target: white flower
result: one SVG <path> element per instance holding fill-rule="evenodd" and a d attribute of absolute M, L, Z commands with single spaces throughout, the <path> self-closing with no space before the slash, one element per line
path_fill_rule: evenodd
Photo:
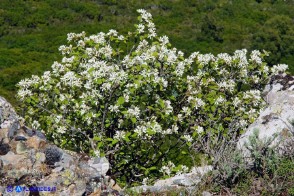
<path fill-rule="evenodd" d="M 217 98 L 215 102 L 216 105 L 218 105 L 226 101 L 226 99 L 225 99 L 221 96 Z"/>
<path fill-rule="evenodd" d="M 77 46 L 79 46 L 83 48 L 84 46 L 85 48 L 85 42 L 83 40 L 79 40 L 77 44 Z"/>
<path fill-rule="evenodd" d="M 36 130 L 40 128 L 40 125 L 38 121 L 34 120 L 32 124 L 32 128 Z"/>
<path fill-rule="evenodd" d="M 66 132 L 66 127 L 62 126 L 59 126 L 56 131 L 57 131 L 57 132 L 62 134 Z"/>
<path fill-rule="evenodd" d="M 202 99 L 198 98 L 195 98 L 196 103 L 195 101 L 193 104 L 196 110 L 197 109 L 200 107 L 202 107 L 206 104 L 205 103 Z"/>
<path fill-rule="evenodd" d="M 255 74 L 254 76 L 253 74 L 252 79 L 255 84 L 259 83 L 259 79 Z"/>
<path fill-rule="evenodd" d="M 55 118 L 55 122 L 56 124 L 60 123 L 63 117 L 60 115 L 56 115 Z"/>
<path fill-rule="evenodd" d="M 100 44 L 104 44 L 105 42 L 105 33 L 101 32 L 99 34 L 95 35 L 91 35 L 89 38 L 95 42 L 93 43 Z"/>
<path fill-rule="evenodd" d="M 234 53 L 233 60 L 238 60 L 238 62 L 237 67 L 242 68 L 242 67 L 246 67 L 248 65 L 247 56 L 246 58 L 247 50 L 245 49 L 241 49 L 243 50 L 236 50 Z"/>
<path fill-rule="evenodd" d="M 118 38 L 118 40 L 122 41 L 126 38 L 122 35 L 119 35 Z"/>
<path fill-rule="evenodd" d="M 109 108 L 110 111 L 113 112 L 118 113 L 119 111 L 119 107 L 116 105 L 110 105 Z"/>
<path fill-rule="evenodd" d="M 171 129 L 173 133 L 178 133 L 178 129 L 179 129 L 177 125 L 172 125 L 172 129 Z"/>
<path fill-rule="evenodd" d="M 120 140 L 124 138 L 126 134 L 124 131 L 116 131 L 115 135 L 114 136 L 115 139 Z"/>
<path fill-rule="evenodd" d="M 183 138 L 188 142 L 192 142 L 193 140 L 193 138 L 189 135 L 184 135 Z"/>
<path fill-rule="evenodd" d="M 169 43 L 169 38 L 168 37 L 164 35 L 165 36 L 160 37 L 159 40 L 163 45 L 165 45 Z"/>
<path fill-rule="evenodd" d="M 59 48 L 59 51 L 61 51 L 62 55 L 69 54 L 71 53 L 72 49 L 72 45 L 67 46 L 63 45 L 62 44 Z"/>
<path fill-rule="evenodd" d="M 164 107 L 165 114 L 169 115 L 169 114 L 173 112 L 173 106 L 172 108 L 171 103 L 169 100 L 165 100 L 167 101 L 164 101 L 165 109 Z"/>
<path fill-rule="evenodd" d="M 199 127 L 195 130 L 200 134 L 204 131 L 204 128 L 200 126 L 197 126 Z"/>
<path fill-rule="evenodd" d="M 137 126 L 134 131 L 134 132 L 138 134 L 139 138 L 140 137 L 144 134 L 143 133 L 145 134 L 147 130 L 148 129 L 144 126 Z"/>
<path fill-rule="evenodd" d="M 149 178 L 147 177 L 143 179 L 142 184 L 146 186 L 148 184 Z"/>
<path fill-rule="evenodd" d="M 172 171 L 172 169 L 176 166 L 170 161 L 169 161 L 167 166 L 163 166 L 160 170 L 160 172 L 161 172 L 168 175 L 169 177 Z"/>
<path fill-rule="evenodd" d="M 78 79 L 73 71 L 70 71 L 68 72 L 63 76 L 61 77 L 61 81 L 66 85 L 71 86 L 75 86 L 79 87 L 81 86 L 81 82 L 79 78 Z"/>
<path fill-rule="evenodd" d="M 182 109 L 182 113 L 183 112 L 185 116 L 189 116 L 191 113 L 191 112 L 190 108 L 186 107 L 183 107 Z"/>
<path fill-rule="evenodd" d="M 131 117 L 139 118 L 140 113 L 140 109 L 137 107 L 133 106 L 127 110 L 128 115 Z"/>
<path fill-rule="evenodd" d="M 94 153 L 96 157 L 100 157 L 100 151 L 99 150 L 95 150 Z"/>
<path fill-rule="evenodd" d="M 110 29 L 108 33 L 106 34 L 109 36 L 117 36 L 118 32 L 116 30 Z"/>
<path fill-rule="evenodd" d="M 261 55 L 260 51 L 256 50 L 255 50 L 253 51 L 252 51 L 250 55 L 251 59 L 250 60 L 258 64 L 261 64 L 262 62 L 262 60 L 260 56 Z"/>
<path fill-rule="evenodd" d="M 221 60 L 224 60 L 226 64 L 230 65 L 232 60 L 232 58 L 229 54 L 225 53 L 221 53 L 217 55 L 217 58 Z"/>
<path fill-rule="evenodd" d="M 75 57 L 73 56 L 69 58 L 65 57 L 63 57 L 62 62 L 63 63 L 73 63 Z"/>
<path fill-rule="evenodd" d="M 200 64 L 207 65 L 209 62 L 214 60 L 215 59 L 214 55 L 210 54 L 200 54 L 197 56 L 197 60 L 198 60 Z"/>
<path fill-rule="evenodd" d="M 288 69 L 288 65 L 284 64 L 277 64 L 279 65 L 275 65 L 271 68 L 271 72 L 275 75 L 275 74 L 279 74 L 280 72 L 284 72 Z"/>
<path fill-rule="evenodd" d="M 64 72 L 65 68 L 65 66 L 64 65 L 57 62 L 54 62 L 52 66 L 52 70 L 54 71 L 51 71 L 55 74 L 59 74 L 63 72 Z"/>
<path fill-rule="evenodd" d="M 235 97 L 232 103 L 233 103 L 234 107 L 238 107 L 241 102 L 241 100 L 237 97 Z"/>
<path fill-rule="evenodd" d="M 106 46 L 99 49 L 99 53 L 103 55 L 107 58 L 110 59 L 112 54 L 113 54 L 113 53 L 112 49 L 110 45 L 106 45 Z"/>
<path fill-rule="evenodd" d="M 176 70 L 175 74 L 180 77 L 183 75 L 185 67 L 185 64 L 183 62 L 179 62 L 176 68 Z"/>
<path fill-rule="evenodd" d="M 184 117 L 183 116 L 182 114 L 178 114 L 177 117 L 179 121 L 182 121 Z"/>
<path fill-rule="evenodd" d="M 49 82 L 51 78 L 51 72 L 49 71 L 45 71 L 47 72 L 44 72 L 43 76 L 41 76 L 42 79 L 45 84 Z"/>
<path fill-rule="evenodd" d="M 247 122 L 243 119 L 239 121 L 239 125 L 241 128 L 245 128 L 247 126 Z"/>
<path fill-rule="evenodd" d="M 32 91 L 30 90 L 24 89 L 20 89 L 17 93 L 18 97 L 22 100 L 25 98 L 32 96 Z"/>
<path fill-rule="evenodd" d="M 137 28 L 137 29 L 139 33 L 143 33 L 144 31 L 145 26 L 143 24 L 139 24 Z"/>
<path fill-rule="evenodd" d="M 111 88 L 111 84 L 109 83 L 103 83 L 101 86 L 101 90 L 104 91 L 109 91 Z"/>
<path fill-rule="evenodd" d="M 129 95 L 127 94 L 125 94 L 123 95 L 126 103 L 129 102 Z"/>
<path fill-rule="evenodd" d="M 164 130 L 162 133 L 163 135 L 167 135 L 172 134 L 172 130 L 170 129 L 166 129 L 168 130 Z"/>

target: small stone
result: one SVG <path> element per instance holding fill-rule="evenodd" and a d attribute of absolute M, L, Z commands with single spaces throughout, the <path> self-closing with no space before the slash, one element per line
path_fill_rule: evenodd
<path fill-rule="evenodd" d="M 55 168 L 51 171 L 57 173 L 61 172 L 64 168 L 61 166 Z"/>
<path fill-rule="evenodd" d="M 45 146 L 46 142 L 45 141 L 40 139 L 39 137 L 35 136 L 28 138 L 26 142 L 27 146 L 35 149 L 39 149 Z"/>
<path fill-rule="evenodd" d="M 112 188 L 112 189 L 117 191 L 121 191 L 123 189 L 117 184 L 116 184 L 110 188 Z"/>
<path fill-rule="evenodd" d="M 35 134 L 34 133 L 32 130 L 25 126 L 22 127 L 26 134 L 30 137 L 31 137 Z"/>
<path fill-rule="evenodd" d="M 46 141 L 46 138 L 44 134 L 40 131 L 35 131 L 35 135 L 37 136 L 41 139 Z"/>
<path fill-rule="evenodd" d="M 15 141 L 26 141 L 28 139 L 26 137 L 22 136 L 17 136 L 13 139 L 15 139 Z"/>
<path fill-rule="evenodd" d="M 18 121 L 14 121 L 10 127 L 8 131 L 8 138 L 12 139 L 16 133 L 19 128 L 19 122 Z"/>
<path fill-rule="evenodd" d="M 97 157 L 90 159 L 88 162 L 89 166 L 90 166 L 96 170 L 102 175 L 106 175 L 107 171 L 108 171 L 110 166 L 109 165 L 109 164 L 108 160 L 104 157 Z"/>
<path fill-rule="evenodd" d="M 20 142 L 18 144 L 17 142 L 16 149 L 16 153 L 19 154 L 23 154 L 29 151 L 28 150 L 28 149 L 24 143 Z"/>
<path fill-rule="evenodd" d="M 7 137 L 8 133 L 8 128 L 1 128 L 0 131 L 0 137 L 1 139 L 5 139 L 9 137 Z"/>
<path fill-rule="evenodd" d="M 101 189 L 97 189 L 97 190 L 89 195 L 90 196 L 100 196 L 101 194 Z"/>
<path fill-rule="evenodd" d="M 46 159 L 46 163 L 47 165 L 51 165 L 54 166 L 57 161 L 58 163 L 61 159 L 63 153 L 62 152 L 60 149 L 54 146 L 50 146 L 46 148 L 44 152 L 45 152 Z"/>
<path fill-rule="evenodd" d="M 4 143 L 3 144 L 1 140 L 0 143 L 0 155 L 6 155 L 10 150 L 10 146 L 8 144 Z"/>
<path fill-rule="evenodd" d="M 74 164 L 74 160 L 72 156 L 66 153 L 63 153 L 63 154 L 60 161 L 55 164 L 55 166 L 61 166 L 65 168 L 68 168 Z"/>
<path fill-rule="evenodd" d="M 203 191 L 202 194 L 202 196 L 212 196 L 212 194 L 206 191 Z"/>
<path fill-rule="evenodd" d="M 45 154 L 41 152 L 37 152 L 36 155 L 36 161 L 41 162 L 41 163 L 45 162 L 46 158 Z"/>

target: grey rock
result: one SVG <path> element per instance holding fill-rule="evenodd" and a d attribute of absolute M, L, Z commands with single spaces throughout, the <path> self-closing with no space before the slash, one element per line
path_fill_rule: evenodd
<path fill-rule="evenodd" d="M 61 152 L 63 151 L 55 146 L 50 146 L 48 147 L 44 150 L 44 151 L 46 158 L 46 164 L 51 165 L 53 166 L 55 163 L 60 161 L 63 153 Z"/>
<path fill-rule="evenodd" d="M 36 161 L 41 162 L 42 163 L 46 161 L 46 157 L 44 153 L 40 152 L 37 152 L 36 155 Z"/>
<path fill-rule="evenodd" d="M 206 191 L 203 191 L 202 194 L 202 196 L 212 196 L 212 194 Z"/>
<path fill-rule="evenodd" d="M 189 187 L 193 186 L 199 183 L 200 182 L 202 177 L 207 173 L 212 170 L 212 166 L 205 166 L 201 167 L 198 167 L 194 168 L 193 172 L 179 175 L 163 180 L 159 180 L 156 182 L 155 182 L 154 186 L 170 186 L 175 185 Z"/>
<path fill-rule="evenodd" d="M 22 136 L 18 136 L 20 135 L 16 136 L 15 139 L 14 137 L 15 141 L 26 141 L 28 139 L 26 137 Z"/>
<path fill-rule="evenodd" d="M 14 121 L 9 128 L 8 133 L 8 138 L 12 139 L 16 133 L 19 128 L 19 122 L 18 121 Z"/>
<path fill-rule="evenodd" d="M 33 130 L 25 126 L 21 127 L 23 128 L 26 134 L 30 137 L 31 137 L 35 134 Z"/>
<path fill-rule="evenodd" d="M 7 144 L 2 141 L 4 141 L 3 137 L 2 140 L 0 142 L 0 155 L 4 155 L 8 153 L 10 151 L 10 147 L 9 144 Z"/>
<path fill-rule="evenodd" d="M 23 142 L 18 142 L 16 146 L 16 153 L 19 154 L 23 154 L 27 152 L 28 152 L 28 148 L 26 146 Z"/>
<path fill-rule="evenodd" d="M 137 193 L 143 193 L 147 192 L 156 193 L 168 191 L 174 190 L 178 190 L 182 188 L 176 185 L 168 186 L 148 186 L 144 185 L 142 186 L 132 187 L 131 190 Z"/>
<path fill-rule="evenodd" d="M 63 170 L 65 169 L 61 166 L 55 168 L 51 171 L 57 173 L 62 171 Z"/>
<path fill-rule="evenodd" d="M 110 165 L 108 161 L 105 157 L 97 157 L 90 159 L 88 162 L 89 166 L 93 168 L 102 175 L 106 175 L 106 174 L 110 167 Z"/>
<path fill-rule="evenodd" d="M 45 140 L 46 142 L 46 136 L 40 131 L 35 131 L 35 135 L 37 136 L 41 139 Z"/>
<path fill-rule="evenodd" d="M 74 166 L 74 158 L 70 155 L 66 153 L 63 153 L 60 161 L 56 162 L 55 165 L 57 167 L 70 168 L 73 164 Z"/>
<path fill-rule="evenodd" d="M 273 137 L 274 135 L 278 135 L 271 145 L 279 145 L 280 148 L 283 148 L 283 140 L 291 139 L 294 135 L 294 128 L 291 124 L 291 122 L 294 122 L 294 91 L 287 88 L 292 88 L 293 84 L 289 84 L 289 82 L 294 80 L 289 77 L 284 75 L 285 76 L 277 76 L 279 80 L 283 80 L 282 84 L 275 82 L 272 83 L 270 89 L 265 96 L 268 105 L 265 109 L 260 112 L 259 116 L 254 123 L 250 125 L 246 131 L 240 138 L 237 144 L 238 148 L 242 150 L 245 156 L 249 153 L 244 144 L 249 142 L 249 136 L 253 134 L 254 130 L 259 129 L 259 138 L 262 140 Z"/>

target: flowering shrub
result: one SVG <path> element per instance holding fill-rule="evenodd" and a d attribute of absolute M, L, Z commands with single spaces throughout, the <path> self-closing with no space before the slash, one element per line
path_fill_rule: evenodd
<path fill-rule="evenodd" d="M 239 134 L 257 117 L 259 109 L 265 105 L 259 93 L 271 74 L 282 72 L 286 69 L 287 65 L 279 65 L 269 69 L 263 59 L 265 52 L 253 51 L 247 60 L 247 50 L 238 50 L 233 55 L 225 54 L 218 55 L 194 53 L 187 57 L 180 51 L 172 47 L 167 36 L 158 37 L 156 31 L 151 14 L 143 10 L 138 10 L 140 23 L 136 25 L 136 30 L 125 35 L 121 35 L 115 30 L 88 36 L 84 33 L 68 33 L 68 39 L 69 45 L 59 47 L 64 59 L 60 62 L 53 62 L 52 71 L 45 72 L 41 77 L 33 76 L 29 79 L 25 79 L 19 82 L 18 97 L 28 109 L 24 119 L 35 128 L 45 130 L 47 137 L 62 147 L 99 156 L 107 156 L 112 166 L 111 174 L 116 175 L 128 183 L 141 182 L 144 177 L 158 177 L 163 174 L 159 170 L 161 166 L 172 160 L 170 152 L 192 144 L 197 138 L 214 137 L 221 133 L 222 137 L 231 137 L 227 134 L 230 129 Z M 161 171 L 167 171 L 164 167 Z"/>

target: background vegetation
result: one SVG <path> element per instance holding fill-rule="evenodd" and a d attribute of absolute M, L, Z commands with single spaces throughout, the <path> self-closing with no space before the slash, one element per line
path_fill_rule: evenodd
<path fill-rule="evenodd" d="M 89 34 L 93 34 L 111 29 L 116 29 L 120 32 L 126 32 L 132 28 L 137 16 L 136 9 L 143 8 L 151 12 L 157 25 L 159 34 L 163 33 L 167 35 L 174 46 L 188 54 L 192 51 L 217 54 L 221 52 L 229 53 L 241 48 L 254 49 L 266 49 L 272 53 L 267 61 L 272 65 L 278 63 L 285 63 L 289 65 L 290 72 L 294 73 L 293 57 L 294 51 L 294 19 L 294 1 L 290 0 L 197 0 L 191 1 L 175 0 L 49 0 L 0 0 L 0 95 L 6 97 L 11 103 L 16 104 L 15 95 L 15 84 L 23 78 L 28 77 L 33 74 L 41 74 L 44 70 L 49 70 L 52 63 L 60 59 L 58 47 L 66 42 L 66 34 L 70 32 L 79 32 L 84 31 Z"/>

